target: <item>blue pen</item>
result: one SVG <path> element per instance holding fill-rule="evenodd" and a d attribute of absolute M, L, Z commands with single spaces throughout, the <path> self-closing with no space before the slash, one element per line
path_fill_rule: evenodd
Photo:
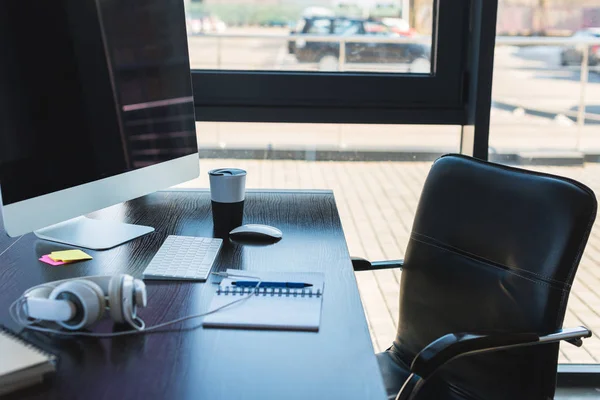
<path fill-rule="evenodd" d="M 261 282 L 259 287 L 270 288 L 301 288 L 310 287 L 314 285 L 308 283 L 292 282 Z M 240 287 L 256 287 L 258 282 L 254 281 L 235 281 L 231 284 Z"/>

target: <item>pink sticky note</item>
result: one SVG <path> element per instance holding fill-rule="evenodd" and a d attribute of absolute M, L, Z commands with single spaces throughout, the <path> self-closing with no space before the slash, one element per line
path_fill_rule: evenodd
<path fill-rule="evenodd" d="M 43 255 L 39 260 L 50 265 L 54 266 L 58 266 L 66 264 L 68 264 L 67 262 L 59 261 L 55 261 L 48 256 L 50 255 Z"/>

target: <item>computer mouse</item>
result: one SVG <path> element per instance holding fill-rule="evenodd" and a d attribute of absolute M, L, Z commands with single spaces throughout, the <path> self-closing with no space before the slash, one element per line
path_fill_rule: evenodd
<path fill-rule="evenodd" d="M 279 241 L 283 236 L 282 232 L 278 229 L 270 226 L 258 224 L 247 224 L 233 229 L 230 233 L 230 237 L 234 240 L 248 241 L 267 242 L 273 243 Z"/>

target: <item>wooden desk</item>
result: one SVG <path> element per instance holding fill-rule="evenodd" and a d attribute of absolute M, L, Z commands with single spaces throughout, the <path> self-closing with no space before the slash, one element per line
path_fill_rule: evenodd
<path fill-rule="evenodd" d="M 281 242 L 269 246 L 242 246 L 228 241 L 221 250 L 216 267 L 220 271 L 230 268 L 252 271 L 321 271 L 325 273 L 325 290 L 320 331 L 316 333 L 275 331 L 251 331 L 202 329 L 200 319 L 174 326 L 171 331 L 111 339 L 71 338 L 54 338 L 30 331 L 26 335 L 61 355 L 58 373 L 46 384 L 15 393 L 13 398 L 160 399 L 385 399 L 385 392 L 375 357 L 333 194 L 328 191 L 290 192 L 248 192 L 245 208 L 245 223 L 269 223 L 285 232 Z M 46 281 L 89 275 L 128 273 L 140 278 L 145 267 L 168 235 L 213 236 L 209 194 L 205 191 L 169 191 L 160 192 L 94 213 L 94 217 L 155 226 L 157 232 L 108 251 L 92 253 L 94 260 L 63 267 L 50 267 L 36 260 L 41 256 L 65 246 L 40 240 L 31 234 L 24 236 L 0 257 L 0 323 L 16 329 L 8 314 L 8 305 L 28 288 Z M 148 325 L 207 310 L 215 288 L 213 283 L 148 282 L 148 306 L 139 313 Z M 108 319 L 95 326 L 95 331 L 110 331 L 114 326 Z"/>

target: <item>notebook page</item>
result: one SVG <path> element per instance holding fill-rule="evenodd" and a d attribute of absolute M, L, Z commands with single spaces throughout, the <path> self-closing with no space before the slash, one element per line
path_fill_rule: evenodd
<path fill-rule="evenodd" d="M 318 331 L 320 323 L 321 308 L 324 284 L 324 276 L 320 273 L 291 273 L 271 272 L 258 274 L 247 272 L 248 275 L 259 276 L 264 281 L 287 281 L 311 283 L 313 287 L 305 289 L 305 295 L 302 294 L 302 289 L 291 289 L 289 295 L 285 289 L 280 294 L 278 289 L 254 295 L 247 299 L 208 316 L 204 319 L 203 326 L 209 327 L 266 329 Z M 214 295 L 210 310 L 230 303 L 248 294 L 221 293 Z M 223 290 L 228 287 L 233 288 L 231 284 L 233 280 L 255 280 L 250 278 L 236 278 L 224 278 L 219 286 Z M 245 271 L 227 271 L 233 273 L 247 274 Z M 315 294 L 308 295 L 309 289 L 314 293 L 319 292 L 319 296 Z"/>

